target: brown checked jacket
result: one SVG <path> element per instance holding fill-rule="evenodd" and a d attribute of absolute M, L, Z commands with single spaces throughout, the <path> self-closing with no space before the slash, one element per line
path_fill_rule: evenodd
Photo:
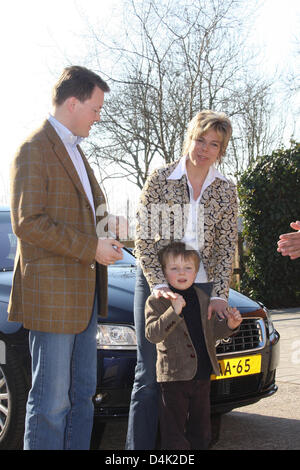
<path fill-rule="evenodd" d="M 159 250 L 173 241 L 180 241 L 183 237 L 187 223 L 188 208 L 190 200 L 186 176 L 184 175 L 178 180 L 167 180 L 178 164 L 177 160 L 176 162 L 154 171 L 147 180 L 141 194 L 137 215 L 135 254 L 141 265 L 144 274 L 151 289 L 155 286 L 166 282 L 157 255 Z M 237 238 L 237 213 L 238 209 L 236 189 L 235 185 L 228 180 L 216 178 L 204 191 L 200 201 L 200 209 L 198 213 L 198 232 L 199 250 L 208 280 L 214 283 L 212 297 L 220 297 L 227 301 Z"/>
<path fill-rule="evenodd" d="M 107 315 L 107 268 L 95 262 L 95 256 L 97 243 L 96 224 L 102 219 L 98 216 L 95 223 L 94 214 L 75 168 L 63 143 L 49 122 L 45 121 L 41 128 L 36 131 L 22 144 L 13 161 L 11 173 L 11 215 L 13 229 L 18 238 L 18 243 L 9 308 L 9 320 L 21 322 L 28 329 L 57 333 L 78 333 L 87 328 L 92 312 L 96 283 L 99 296 L 99 314 L 103 316 Z M 95 208 L 105 205 L 105 198 L 87 161 L 79 148 L 87 171 L 93 195 Z"/>

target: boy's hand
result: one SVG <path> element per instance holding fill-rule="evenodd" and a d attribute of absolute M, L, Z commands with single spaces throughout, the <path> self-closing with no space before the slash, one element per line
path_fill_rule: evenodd
<path fill-rule="evenodd" d="M 233 330 L 237 328 L 241 323 L 242 321 L 242 317 L 239 311 L 235 308 L 227 307 L 226 315 L 227 317 L 227 324 L 229 328 Z"/>
<path fill-rule="evenodd" d="M 183 297 L 179 294 L 174 294 L 176 295 L 176 299 L 170 299 L 175 312 L 179 315 L 181 314 L 183 308 L 185 307 L 186 303 Z"/>
<path fill-rule="evenodd" d="M 172 299 L 176 299 L 177 294 L 172 291 L 171 290 L 169 287 L 161 287 L 161 288 L 153 290 L 153 295 L 154 293 L 155 298 L 164 297 L 164 298 L 172 300 Z"/>

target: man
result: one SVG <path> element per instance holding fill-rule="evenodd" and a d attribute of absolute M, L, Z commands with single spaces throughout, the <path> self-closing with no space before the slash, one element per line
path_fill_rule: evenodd
<path fill-rule="evenodd" d="M 122 258 L 121 244 L 115 239 L 105 238 L 105 233 L 98 239 L 96 228 L 105 215 L 105 199 L 91 168 L 78 145 L 81 139 L 88 136 L 92 125 L 99 121 L 105 93 L 109 91 L 108 85 L 97 75 L 83 67 L 73 66 L 65 69 L 53 90 L 53 115 L 22 144 L 13 161 L 11 177 L 11 204 L 12 224 L 18 240 L 14 277 L 9 308 L 9 320 L 22 322 L 29 331 L 29 342 L 32 359 L 32 384 L 27 403 L 24 443 L 24 449 L 89 449 L 93 418 L 92 398 L 96 388 L 96 331 L 98 314 L 105 317 L 107 310 L 107 266 Z"/>
<path fill-rule="evenodd" d="M 290 227 L 298 231 L 285 234 L 280 235 L 278 245 L 277 251 L 280 252 L 284 256 L 289 256 L 292 261 L 300 257 L 300 221 L 290 223 Z"/>

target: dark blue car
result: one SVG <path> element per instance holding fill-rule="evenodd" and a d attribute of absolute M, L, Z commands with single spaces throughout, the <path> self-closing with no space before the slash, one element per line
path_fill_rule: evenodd
<path fill-rule="evenodd" d="M 221 374 L 218 378 L 212 376 L 211 391 L 212 413 L 224 413 L 238 407 L 251 404 L 276 392 L 275 375 L 279 357 L 279 336 L 265 307 L 231 289 L 229 301 L 230 305 L 238 308 L 243 316 L 243 320 L 239 333 L 231 338 L 225 338 L 216 345 Z M 133 318 L 133 302 L 135 279 L 135 259 L 129 250 L 124 249 L 124 259 L 109 268 L 109 313 L 107 318 L 98 323 L 98 387 L 94 398 L 95 408 L 95 417 L 105 420 L 127 416 L 136 360 L 136 339 Z M 25 407 L 31 379 L 30 366 L 30 356 L 28 348 L 28 333 L 20 324 L 7 322 L 7 308 L 12 281 L 14 259 L 16 247 L 16 238 L 11 229 L 10 214 L 8 208 L 0 208 L 0 449 L 16 449 L 21 445 L 24 431 Z"/>

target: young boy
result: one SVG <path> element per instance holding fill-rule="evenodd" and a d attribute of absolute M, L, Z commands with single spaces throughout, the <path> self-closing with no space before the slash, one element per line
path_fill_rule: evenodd
<path fill-rule="evenodd" d="M 214 315 L 210 321 L 207 314 L 210 297 L 204 288 L 211 288 L 212 284 L 193 284 L 199 268 L 200 260 L 198 252 L 193 250 L 187 250 L 184 243 L 177 242 L 169 245 L 158 254 L 166 278 L 172 291 L 176 294 L 176 299 L 156 298 L 152 294 L 147 300 L 145 309 L 146 321 L 146 337 L 151 343 L 156 343 L 157 353 L 157 380 L 160 384 L 161 392 L 160 422 L 161 442 L 162 449 L 184 450 L 195 449 L 207 449 L 211 439 L 210 406 L 210 374 L 220 375 L 216 354 L 215 345 L 216 339 L 227 337 L 233 334 L 239 326 L 242 320 L 240 313 L 237 309 L 227 308 L 227 319 L 220 319 Z"/>

